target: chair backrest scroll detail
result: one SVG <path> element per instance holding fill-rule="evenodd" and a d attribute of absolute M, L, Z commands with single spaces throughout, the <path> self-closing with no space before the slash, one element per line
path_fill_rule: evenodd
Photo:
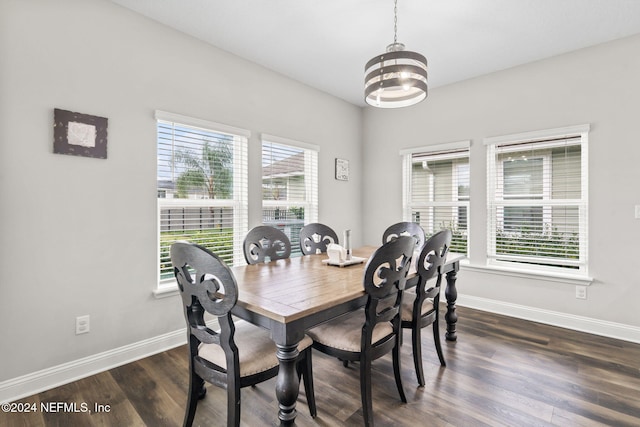
<path fill-rule="evenodd" d="M 289 239 L 283 231 L 273 227 L 272 226 L 258 226 L 249 231 L 246 236 L 243 245 L 244 255 L 248 264 L 253 264 L 265 262 L 268 257 L 270 261 L 289 258 L 291 253 L 291 244 Z"/>
<path fill-rule="evenodd" d="M 304 255 L 315 254 L 318 252 L 325 253 L 327 250 L 327 246 L 332 243 L 338 244 L 339 242 L 338 237 L 334 230 L 328 226 L 320 223 L 312 223 L 303 227 L 300 231 L 300 249 Z"/>
<path fill-rule="evenodd" d="M 410 236 L 416 239 L 415 249 L 421 249 L 425 241 L 425 232 L 419 224 L 412 222 L 399 222 L 388 227 L 383 234 L 383 244 L 400 236 Z"/>

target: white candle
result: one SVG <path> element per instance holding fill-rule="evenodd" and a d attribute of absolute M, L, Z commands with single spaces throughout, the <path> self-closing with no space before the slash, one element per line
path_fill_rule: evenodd
<path fill-rule="evenodd" d="M 350 260 L 352 259 L 351 250 L 351 246 L 350 235 L 351 229 L 350 231 L 349 229 L 344 231 L 344 247 L 346 251 L 346 260 Z"/>

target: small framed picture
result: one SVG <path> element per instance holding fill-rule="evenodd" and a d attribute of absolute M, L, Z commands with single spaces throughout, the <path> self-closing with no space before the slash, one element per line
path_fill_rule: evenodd
<path fill-rule="evenodd" d="M 349 160 L 336 158 L 335 161 L 335 180 L 348 181 L 349 179 Z"/>
<path fill-rule="evenodd" d="M 95 116 L 58 109 L 54 109 L 54 145 L 53 149 L 54 153 L 107 159 L 107 118 Z"/>

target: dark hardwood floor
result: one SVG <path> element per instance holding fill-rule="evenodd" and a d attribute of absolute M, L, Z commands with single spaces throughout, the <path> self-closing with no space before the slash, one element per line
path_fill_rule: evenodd
<path fill-rule="evenodd" d="M 377 426 L 640 426 L 640 345 L 563 329 L 459 307 L 458 342 L 442 342 L 448 366 L 441 369 L 434 349 L 430 330 L 426 328 L 423 341 L 426 387 L 417 387 L 410 351 L 410 336 L 406 331 L 403 352 L 403 380 L 409 403 L 402 404 L 397 395 L 390 356 L 377 360 L 373 366 L 374 417 Z M 182 346 L 18 401 L 39 406 L 36 413 L 0 413 L 0 426 L 177 426 L 182 424 L 187 378 L 186 347 Z M 318 417 L 310 418 L 302 386 L 298 407 L 297 426 L 321 426 L 362 425 L 357 364 L 344 368 L 339 361 L 314 351 L 313 360 Z M 277 425 L 277 405 L 274 379 L 255 387 L 242 389 L 242 426 Z M 194 425 L 223 426 L 226 419 L 226 396 L 224 390 L 208 385 L 208 395 L 199 403 Z M 62 407 L 58 413 L 40 411 L 40 402 L 76 404 L 78 413 Z M 93 412 L 96 404 L 109 405 L 109 412 Z M 81 412 L 84 402 L 92 412 Z"/>

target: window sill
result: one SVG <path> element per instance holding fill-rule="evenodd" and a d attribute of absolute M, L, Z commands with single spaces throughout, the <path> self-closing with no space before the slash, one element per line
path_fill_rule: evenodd
<path fill-rule="evenodd" d="M 573 285 L 589 286 L 594 280 L 592 277 L 577 275 L 557 273 L 553 273 L 510 268 L 497 266 L 480 266 L 461 263 L 461 270 L 465 270 L 488 274 L 495 274 L 522 278 L 540 280 L 563 283 Z"/>
<path fill-rule="evenodd" d="M 170 297 L 175 295 L 179 295 L 180 291 L 174 279 L 173 281 L 169 281 L 165 283 L 160 283 L 157 288 L 153 290 L 154 297 L 158 299 L 163 298 Z"/>

